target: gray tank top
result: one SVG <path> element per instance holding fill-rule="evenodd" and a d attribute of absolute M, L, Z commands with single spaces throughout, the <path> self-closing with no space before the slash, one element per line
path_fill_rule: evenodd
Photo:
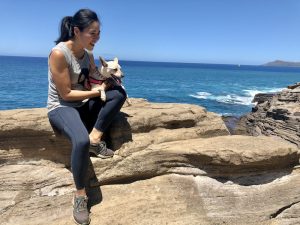
<path fill-rule="evenodd" d="M 71 83 L 71 90 L 86 90 L 84 87 L 84 82 L 86 78 L 88 78 L 89 71 L 90 65 L 90 58 L 86 50 L 82 59 L 77 59 L 63 41 L 59 43 L 51 50 L 51 52 L 55 49 L 61 51 L 64 55 L 66 59 L 68 66 Z M 49 56 L 48 59 L 48 95 L 47 106 L 48 112 L 59 107 L 79 107 L 83 105 L 85 101 L 66 101 L 62 99 L 58 92 L 55 84 L 52 78 L 52 74 L 50 70 L 49 61 Z"/>

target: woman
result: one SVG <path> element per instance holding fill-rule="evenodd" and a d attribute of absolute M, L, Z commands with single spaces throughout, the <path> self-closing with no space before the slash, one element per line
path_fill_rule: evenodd
<path fill-rule="evenodd" d="M 114 152 L 106 147 L 105 142 L 101 141 L 101 137 L 115 116 L 121 108 L 126 98 L 126 92 L 120 87 L 112 87 L 104 81 L 100 88 L 106 90 L 106 102 L 104 103 L 100 100 L 101 90 L 89 90 L 84 87 L 92 68 L 91 65 L 94 65 L 93 56 L 89 57 L 87 50 L 92 51 L 96 43 L 100 37 L 100 22 L 96 13 L 88 9 L 81 9 L 72 17 L 68 16 L 63 18 L 61 24 L 60 37 L 56 40 L 56 45 L 51 51 L 49 58 L 48 75 L 49 85 L 47 106 L 48 110 L 48 117 L 51 124 L 54 129 L 64 134 L 72 142 L 71 166 L 76 189 L 74 197 L 73 213 L 73 217 L 76 223 L 81 224 L 89 224 L 90 220 L 87 205 L 87 199 L 84 182 L 89 162 L 89 151 L 102 158 L 112 157 Z"/>

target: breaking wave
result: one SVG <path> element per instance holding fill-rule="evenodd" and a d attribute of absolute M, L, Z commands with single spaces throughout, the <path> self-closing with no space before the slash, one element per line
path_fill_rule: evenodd
<path fill-rule="evenodd" d="M 255 95 L 259 93 L 270 93 L 277 92 L 282 90 L 282 88 L 267 88 L 265 89 L 257 89 L 243 90 L 242 89 L 241 94 L 236 94 L 216 95 L 211 94 L 213 93 L 205 92 L 198 92 L 195 94 L 188 95 L 194 98 L 200 99 L 204 99 L 213 100 L 221 103 L 230 104 L 246 105 L 250 105 L 255 104 L 252 101 Z"/>

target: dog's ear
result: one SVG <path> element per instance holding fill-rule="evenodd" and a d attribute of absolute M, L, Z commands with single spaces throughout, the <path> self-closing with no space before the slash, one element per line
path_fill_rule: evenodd
<path fill-rule="evenodd" d="M 116 56 L 114 59 L 114 63 L 117 64 L 118 64 L 118 58 Z"/>
<path fill-rule="evenodd" d="M 100 61 L 103 66 L 104 67 L 108 67 L 108 65 L 104 58 L 103 59 L 100 55 L 99 59 Z"/>

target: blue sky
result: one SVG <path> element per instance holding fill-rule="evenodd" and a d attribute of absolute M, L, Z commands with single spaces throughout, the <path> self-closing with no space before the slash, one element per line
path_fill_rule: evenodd
<path fill-rule="evenodd" d="M 80 8 L 89 8 L 98 13 L 102 23 L 101 38 L 94 50 L 94 57 L 102 56 L 109 58 L 117 56 L 122 60 L 157 61 L 239 64 L 261 64 L 278 59 L 289 61 L 300 61 L 300 0 L 294 0 L 169 0 L 151 0 L 146 1 L 136 0 L 6 0 L 0 0 L 0 19 L 1 23 L 0 48 L 0 55 L 47 56 L 58 36 L 59 24 L 63 16 L 72 15 Z"/>

